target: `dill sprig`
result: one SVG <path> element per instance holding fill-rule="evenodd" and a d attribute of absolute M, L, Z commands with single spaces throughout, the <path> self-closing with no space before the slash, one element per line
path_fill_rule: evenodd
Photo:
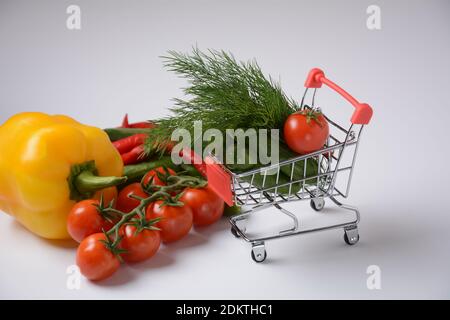
<path fill-rule="evenodd" d="M 253 128 L 282 129 L 286 117 L 298 109 L 298 105 L 284 94 L 279 84 L 270 77 L 266 77 L 255 60 L 244 62 L 237 62 L 233 55 L 224 51 L 209 50 L 205 54 L 197 48 L 193 48 L 192 54 L 185 54 L 170 50 L 167 55 L 162 57 L 166 68 L 171 71 L 188 80 L 188 86 L 183 89 L 186 99 L 176 98 L 174 107 L 170 108 L 172 115 L 156 120 L 157 127 L 153 130 L 145 147 L 147 153 L 154 151 L 155 145 L 165 145 L 159 143 L 155 144 L 155 141 L 161 142 L 168 141 L 173 131 L 178 128 L 183 128 L 193 133 L 193 122 L 201 119 L 203 131 L 214 127 L 224 133 L 226 129 L 244 129 Z"/>

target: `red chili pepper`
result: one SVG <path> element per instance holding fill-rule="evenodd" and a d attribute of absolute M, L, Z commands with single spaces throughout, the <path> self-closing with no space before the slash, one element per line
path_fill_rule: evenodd
<path fill-rule="evenodd" d="M 151 122 L 147 121 L 132 123 L 130 125 L 128 118 L 128 114 L 125 114 L 124 118 L 123 119 L 121 127 L 124 128 L 154 128 L 155 126 L 155 124 Z"/>
<path fill-rule="evenodd" d="M 121 154 L 122 160 L 124 164 L 125 165 L 134 164 L 145 160 L 144 153 L 144 147 L 141 143 L 141 145 L 135 147 L 130 151 L 126 153 Z"/>
<path fill-rule="evenodd" d="M 155 124 L 151 122 L 147 121 L 143 121 L 145 122 L 138 122 L 130 124 L 130 128 L 148 128 L 150 129 L 155 127 Z"/>
<path fill-rule="evenodd" d="M 134 148 L 138 146 L 143 144 L 147 138 L 147 134 L 143 133 L 139 133 L 113 142 L 113 144 L 119 152 L 121 154 L 131 151 Z"/>
<path fill-rule="evenodd" d="M 125 114 L 124 118 L 123 119 L 121 127 L 123 128 L 127 128 L 131 127 L 129 125 L 128 117 L 128 114 Z"/>

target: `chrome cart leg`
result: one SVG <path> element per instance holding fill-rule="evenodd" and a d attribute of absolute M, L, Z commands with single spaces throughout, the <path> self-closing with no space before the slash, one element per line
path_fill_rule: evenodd
<path fill-rule="evenodd" d="M 334 197 L 330 197 L 331 200 L 337 205 L 341 208 L 351 211 L 353 211 L 355 214 L 355 220 L 351 223 L 348 224 L 355 225 L 355 226 L 359 223 L 360 219 L 360 215 L 359 210 L 355 207 L 343 204 L 340 202 Z"/>
<path fill-rule="evenodd" d="M 298 219 L 294 214 L 287 210 L 281 207 L 279 204 L 275 203 L 274 206 L 276 208 L 289 217 L 293 220 L 293 227 L 283 230 L 279 232 L 281 234 L 286 233 L 293 232 L 297 230 L 299 225 Z"/>
<path fill-rule="evenodd" d="M 264 242 L 254 242 L 253 244 L 252 242 L 252 247 L 251 256 L 254 261 L 258 263 L 264 262 L 263 261 L 266 259 L 267 255 L 265 248 Z"/>
<path fill-rule="evenodd" d="M 246 224 L 249 213 L 245 213 L 231 218 L 230 221 L 232 221 L 231 232 L 234 236 L 238 238 L 241 237 L 240 232 L 243 233 L 245 233 L 246 229 Z"/>
<path fill-rule="evenodd" d="M 248 217 L 253 214 L 260 211 L 264 210 L 272 206 L 272 205 L 273 204 L 269 203 L 267 204 L 263 204 L 252 207 L 248 207 L 247 209 L 243 209 L 239 215 L 234 216 L 230 218 L 231 225 L 231 232 L 234 236 L 238 238 L 242 236 L 241 234 L 244 234 L 244 238 L 245 238 L 246 226 Z"/>
<path fill-rule="evenodd" d="M 316 211 L 320 211 L 324 208 L 325 204 L 325 201 L 323 197 L 319 197 L 317 198 L 312 198 L 310 201 L 310 205 L 312 209 Z"/>
<path fill-rule="evenodd" d="M 341 208 L 349 210 L 354 212 L 355 214 L 355 220 L 344 227 L 344 240 L 348 245 L 352 245 L 356 244 L 359 240 L 360 238 L 357 226 L 360 220 L 360 214 L 357 208 L 347 205 L 345 205 L 340 202 L 333 197 L 329 198 L 337 205 Z"/>
<path fill-rule="evenodd" d="M 236 229 L 232 226 L 231 228 L 231 232 L 236 238 L 240 238 L 240 236 Z"/>
<path fill-rule="evenodd" d="M 236 238 L 240 238 L 241 236 L 240 232 L 241 233 L 245 234 L 246 230 L 246 226 L 245 226 L 244 222 L 242 222 L 243 220 L 236 222 L 236 227 L 232 226 L 231 227 L 231 232 Z"/>

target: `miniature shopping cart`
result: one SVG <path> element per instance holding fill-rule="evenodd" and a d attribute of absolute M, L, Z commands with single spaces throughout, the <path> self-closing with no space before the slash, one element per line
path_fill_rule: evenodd
<path fill-rule="evenodd" d="M 344 229 L 344 239 L 347 244 L 352 245 L 357 244 L 359 237 L 357 226 L 360 219 L 358 208 L 341 203 L 337 197 L 347 198 L 350 187 L 359 142 L 364 125 L 368 124 L 372 115 L 372 109 L 368 104 L 360 103 L 340 87 L 325 77 L 324 72 L 317 68 L 311 70 L 305 82 L 306 89 L 302 99 L 301 106 L 303 107 L 309 90 L 313 89 L 312 100 L 310 108 L 314 108 L 314 99 L 316 90 L 324 84 L 337 92 L 352 104 L 355 109 L 348 128 L 343 127 L 327 117 L 330 129 L 330 135 L 323 149 L 311 153 L 245 172 L 235 173 L 228 168 L 212 155 L 205 159 L 209 185 L 230 205 L 235 204 L 241 208 L 241 213 L 230 218 L 231 231 L 235 236 L 243 239 L 252 245 L 251 255 L 254 261 L 261 262 L 266 259 L 265 241 L 285 237 L 339 228 Z M 323 210 L 326 197 L 340 208 L 348 210 L 354 214 L 354 219 L 347 222 L 300 230 L 298 218 L 291 212 L 283 208 L 283 204 L 294 201 L 309 200 L 313 210 L 318 211 Z M 246 221 L 248 216 L 273 206 L 292 220 L 292 227 L 286 230 L 278 230 L 274 233 L 266 236 L 254 237 L 246 233 Z M 274 174 L 274 170 L 276 175 L 276 183 L 268 185 L 263 182 L 257 185 L 253 183 L 256 175 Z M 283 165 L 292 168 L 289 181 L 279 182 L 280 169 Z M 317 163 L 317 174 L 306 176 L 306 168 L 309 160 Z M 305 175 L 299 178 L 294 175 L 294 166 L 300 166 L 305 169 Z M 289 192 L 278 192 L 281 188 L 288 188 Z"/>

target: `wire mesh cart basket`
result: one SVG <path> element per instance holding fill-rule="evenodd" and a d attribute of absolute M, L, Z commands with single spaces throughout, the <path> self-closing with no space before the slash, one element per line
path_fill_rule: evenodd
<path fill-rule="evenodd" d="M 369 123 L 373 112 L 371 107 L 367 104 L 359 102 L 344 90 L 333 82 L 326 78 L 322 70 L 316 68 L 311 70 L 305 82 L 305 91 L 300 105 L 303 106 L 309 90 L 313 90 L 311 108 L 314 108 L 314 100 L 317 89 L 325 85 L 337 92 L 349 102 L 355 108 L 348 127 L 341 126 L 327 117 L 330 133 L 325 145 L 322 149 L 315 152 L 299 156 L 263 167 L 244 172 L 237 173 L 220 163 L 218 159 L 213 156 L 205 159 L 209 184 L 223 197 L 228 204 L 234 204 L 241 207 L 241 214 L 230 217 L 231 231 L 236 237 L 244 239 L 252 245 L 251 256 L 255 262 L 263 262 L 267 257 L 265 242 L 273 239 L 333 229 L 342 228 L 344 232 L 344 239 L 347 244 L 354 245 L 359 241 L 358 225 L 360 218 L 360 214 L 357 208 L 340 202 L 338 198 L 347 198 L 348 196 L 361 134 L 364 126 Z M 316 211 L 321 211 L 324 207 L 326 198 L 339 207 L 354 213 L 351 221 L 307 229 L 299 229 L 299 222 L 297 216 L 283 208 L 283 204 L 296 201 L 310 201 L 311 208 Z M 278 230 L 270 235 L 260 236 L 252 236 L 246 232 L 246 222 L 248 217 L 253 214 L 273 206 L 292 220 L 292 227 L 284 230 Z M 315 162 L 317 167 L 317 173 L 313 175 L 306 175 L 307 162 Z M 290 170 L 289 181 L 279 179 L 281 171 L 286 172 L 286 168 Z M 265 183 L 267 174 L 276 176 L 276 183 Z M 305 170 L 303 176 L 294 175 L 294 171 L 297 166 Z M 257 184 L 252 183 L 258 179 L 262 177 L 262 183 Z"/>

